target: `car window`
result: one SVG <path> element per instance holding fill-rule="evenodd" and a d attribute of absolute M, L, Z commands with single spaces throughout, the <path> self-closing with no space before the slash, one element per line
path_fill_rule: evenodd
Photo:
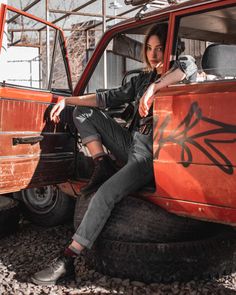
<path fill-rule="evenodd" d="M 176 36 L 176 44 L 181 40 L 184 44 L 184 50 L 180 53 L 183 55 L 190 55 L 195 58 L 198 69 L 197 82 L 220 81 L 236 79 L 236 64 L 235 60 L 236 52 L 236 34 L 235 30 L 236 16 L 236 7 L 225 7 L 227 8 L 216 9 L 182 17 L 178 20 L 179 24 L 178 36 Z M 175 45 L 173 54 L 177 60 L 179 53 L 177 47 Z"/>
<path fill-rule="evenodd" d="M 1 54 L 0 57 L 1 66 L 4 70 L 1 71 L 0 82 L 21 86 L 30 87 L 38 89 L 49 89 L 52 85 L 52 87 L 66 90 L 70 89 L 69 85 L 64 61 L 62 57 L 62 49 L 59 44 L 60 35 L 58 30 L 39 21 L 17 13 L 15 11 L 7 10 L 7 15 L 4 30 L 4 34 Z M 54 79 L 51 84 L 49 81 L 50 77 Z M 60 75 L 58 75 L 58 70 L 60 67 Z"/>
<path fill-rule="evenodd" d="M 142 50 L 145 34 L 153 24 L 148 25 L 150 26 L 141 27 L 138 29 L 131 29 L 125 32 L 121 32 L 114 36 L 112 40 L 109 43 L 99 61 L 87 85 L 86 92 L 89 93 L 93 92 L 97 89 L 108 89 L 115 88 L 121 86 L 124 75 L 128 72 L 145 68 L 145 64 L 143 61 Z M 88 52 L 89 58 L 93 53 Z M 107 62 L 103 63 L 105 59 Z M 131 77 L 129 75 L 129 80 Z"/>

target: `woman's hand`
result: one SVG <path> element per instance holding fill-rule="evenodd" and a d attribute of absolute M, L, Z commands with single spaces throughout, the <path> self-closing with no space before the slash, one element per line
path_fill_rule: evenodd
<path fill-rule="evenodd" d="M 155 68 L 156 68 L 156 72 L 160 75 L 162 74 L 163 68 L 163 62 L 162 61 L 158 63 Z"/>
<path fill-rule="evenodd" d="M 59 101 L 59 102 L 55 104 L 50 113 L 50 117 L 51 121 L 53 121 L 55 123 L 59 123 L 60 119 L 59 116 L 61 112 L 65 107 L 66 106 L 65 99 L 66 98 L 64 98 Z"/>
<path fill-rule="evenodd" d="M 154 84 L 154 83 L 150 85 L 147 90 L 142 97 L 139 102 L 139 113 L 141 117 L 146 117 L 148 115 L 149 111 L 150 108 L 153 102 L 154 96 L 157 91 L 157 84 Z"/>

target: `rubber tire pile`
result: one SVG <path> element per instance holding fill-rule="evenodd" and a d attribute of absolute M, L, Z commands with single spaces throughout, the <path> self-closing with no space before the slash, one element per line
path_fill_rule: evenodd
<path fill-rule="evenodd" d="M 187 281 L 197 279 L 213 278 L 232 273 L 235 269 L 236 259 L 236 232 L 230 227 L 212 223 L 199 221 L 174 215 L 169 213 L 157 206 L 142 199 L 130 196 L 123 199 L 114 209 L 111 216 L 92 250 L 88 250 L 86 254 L 86 260 L 89 267 L 93 268 L 102 273 L 114 277 L 127 278 L 137 281 L 142 281 L 146 283 L 161 282 L 167 283 L 175 281 Z M 78 227 L 85 213 L 92 196 L 82 197 L 77 199 L 74 220 L 74 225 L 75 229 Z"/>

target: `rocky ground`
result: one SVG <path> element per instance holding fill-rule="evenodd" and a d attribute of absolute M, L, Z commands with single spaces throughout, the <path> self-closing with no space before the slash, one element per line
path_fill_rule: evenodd
<path fill-rule="evenodd" d="M 128 294 L 132 295 L 163 294 L 195 295 L 214 294 L 236 294 L 236 273 L 232 275 L 217 280 L 203 281 L 192 281 L 184 283 L 179 282 L 175 282 L 171 284 L 151 284 L 147 285 L 141 282 L 130 281 L 129 279 L 122 280 L 118 278 L 113 278 L 105 276 L 93 270 L 87 269 L 82 257 L 76 261 L 76 280 L 64 282 L 59 285 L 47 287 L 37 286 L 30 282 L 30 274 L 31 274 L 47 265 L 47 262 L 54 258 L 67 243 L 72 234 L 72 226 L 68 225 L 60 226 L 48 229 L 38 227 L 26 222 L 22 222 L 17 233 L 11 235 L 0 240 L 0 295 L 42 295 L 46 294 L 53 295 L 106 294 Z"/>

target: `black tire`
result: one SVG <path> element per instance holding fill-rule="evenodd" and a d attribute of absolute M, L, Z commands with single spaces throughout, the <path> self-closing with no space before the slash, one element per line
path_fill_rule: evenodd
<path fill-rule="evenodd" d="M 33 223 L 45 227 L 50 227 L 62 224 L 70 220 L 72 220 L 74 212 L 74 200 L 67 195 L 61 191 L 55 186 L 45 186 L 43 187 L 26 189 L 16 193 L 18 198 L 22 200 L 21 204 L 22 206 L 22 212 L 25 217 Z"/>
<path fill-rule="evenodd" d="M 107 275 L 141 281 L 148 283 L 157 282 L 185 281 L 219 275 L 222 273 L 230 273 L 235 266 L 235 254 L 234 249 L 236 245 L 236 233 L 226 226 L 195 220 L 174 215 L 147 201 L 129 196 L 123 199 L 114 209 L 111 215 L 92 250 L 87 252 L 85 256 L 88 265 L 92 268 Z M 87 208 L 92 196 L 88 197 L 81 197 L 77 200 L 74 221 L 75 228 L 79 225 Z"/>
<path fill-rule="evenodd" d="M 142 281 L 147 283 L 160 282 L 166 283 L 176 281 L 187 281 L 195 279 L 202 279 L 216 277 L 223 275 L 229 274 L 235 270 L 236 262 L 236 235 L 234 231 L 227 231 L 202 240 L 176 243 L 133 243 L 116 241 L 112 241 L 104 239 L 99 239 L 95 245 L 93 250 L 87 252 L 85 256 L 86 261 L 89 266 L 104 274 L 114 277 L 127 278 L 137 281 Z"/>
<path fill-rule="evenodd" d="M 105 239 L 111 240 L 133 242 L 159 242 L 163 243 L 168 242 L 174 242 L 196 240 L 208 237 L 219 231 L 219 228 L 224 227 L 224 226 L 212 223 L 200 221 L 182 217 L 169 213 L 156 205 L 141 199 L 129 196 L 127 196 L 119 203 L 115 207 L 100 236 Z M 77 199 L 74 218 L 74 225 L 75 229 L 78 227 L 86 211 L 92 196 L 88 196 L 86 197 L 81 197 Z"/>
<path fill-rule="evenodd" d="M 0 238 L 7 235 L 7 234 L 12 233 L 17 229 L 19 223 L 20 217 L 20 215 L 19 202 L 9 197 L 4 196 L 0 196 Z"/>

